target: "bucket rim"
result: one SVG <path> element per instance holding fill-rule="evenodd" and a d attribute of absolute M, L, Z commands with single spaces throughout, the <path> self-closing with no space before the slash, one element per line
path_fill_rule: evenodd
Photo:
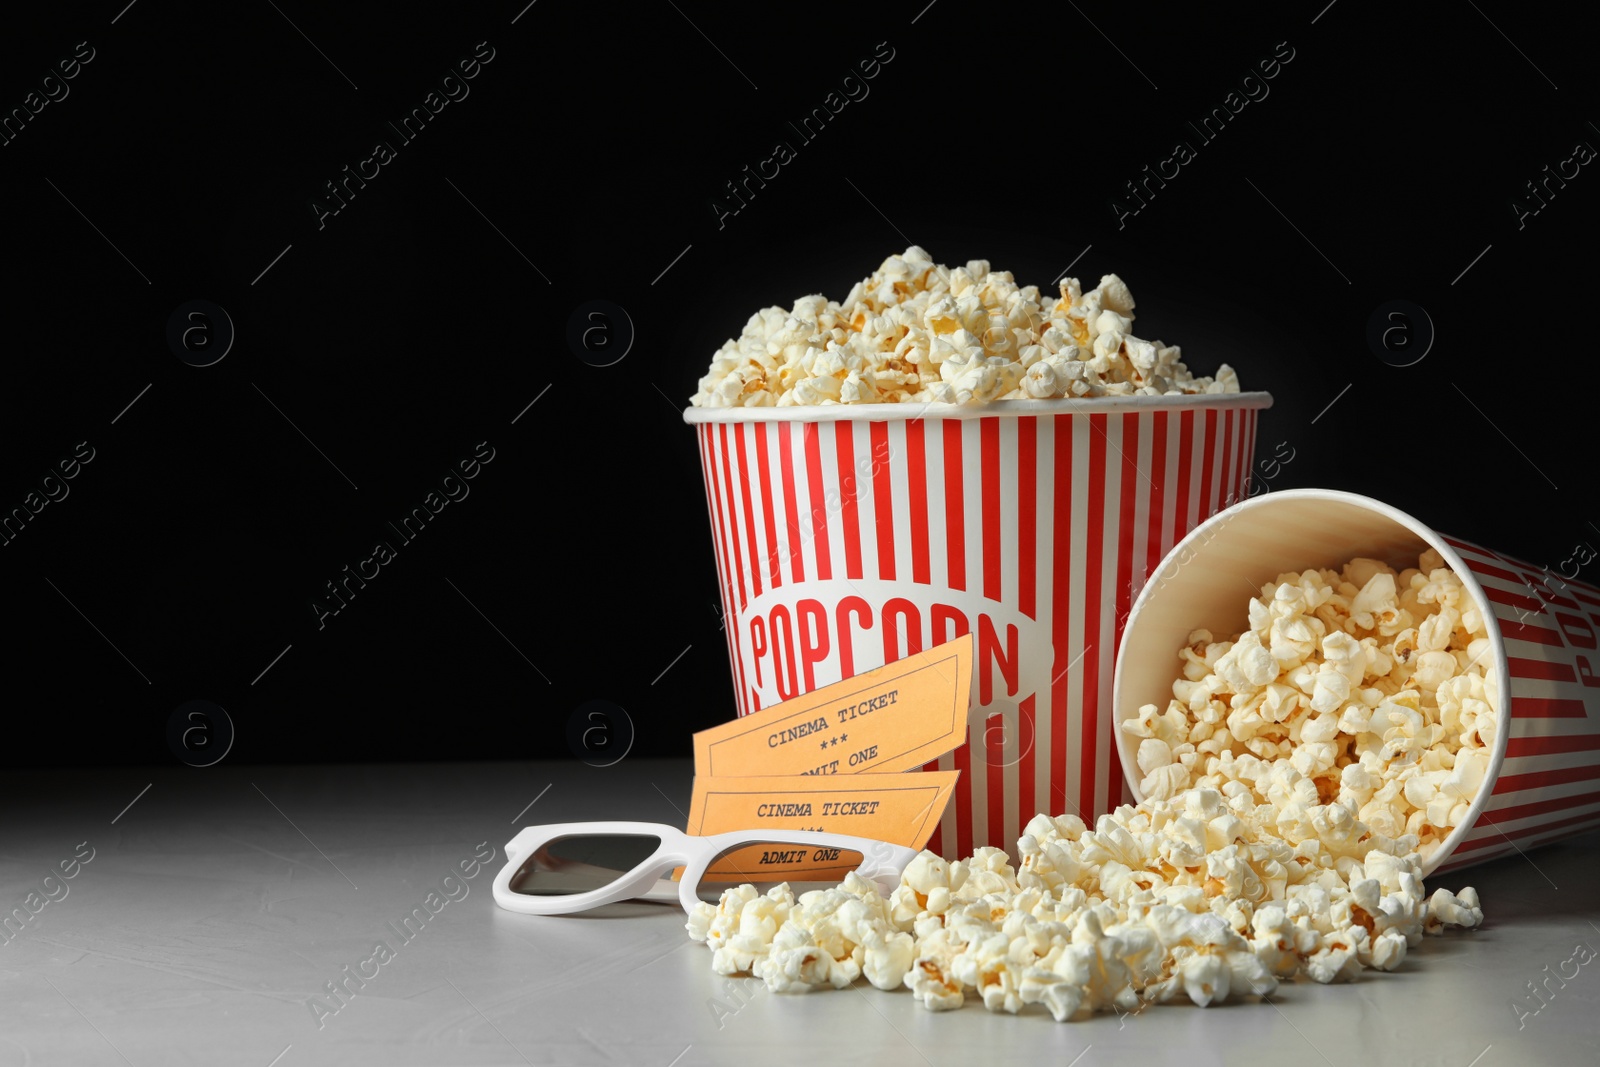
<path fill-rule="evenodd" d="M 928 419 L 962 420 L 1001 416 L 1089 415 L 1112 412 L 1180 410 L 1253 410 L 1270 408 L 1275 400 L 1265 390 L 1235 393 L 1116 397 L 999 400 L 986 404 L 955 405 L 934 403 L 840 404 L 773 407 L 687 407 L 682 416 L 685 423 L 700 424 L 763 422 L 914 421 Z"/>

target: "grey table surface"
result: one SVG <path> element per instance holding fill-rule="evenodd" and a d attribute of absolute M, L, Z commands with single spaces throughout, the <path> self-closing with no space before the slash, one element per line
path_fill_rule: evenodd
<path fill-rule="evenodd" d="M 688 761 L 627 760 L 606 769 L 568 763 L 173 768 L 60 772 L 9 771 L 0 776 L 0 915 L 13 916 L 0 949 L 0 1067 L 82 1065 L 581 1065 L 971 1064 L 996 1057 L 1083 1067 L 1110 1062 L 1500 1065 L 1600 1062 L 1600 960 L 1572 963 L 1577 945 L 1600 951 L 1599 835 L 1590 835 L 1459 873 L 1438 884 L 1478 886 L 1488 919 L 1478 932 L 1431 938 L 1396 971 L 1342 986 L 1286 985 L 1270 1000 L 1205 1009 L 1177 1005 L 1059 1025 L 1039 1008 L 1014 1016 L 989 1013 L 974 1001 L 958 1012 L 928 1013 L 904 989 L 889 994 L 865 985 L 802 996 L 771 995 L 755 980 L 715 976 L 707 949 L 687 939 L 680 908 L 635 902 L 582 917 L 523 917 L 495 907 L 489 888 L 511 834 L 526 823 L 631 818 L 683 824 L 692 775 Z M 405 942 L 393 928 L 486 842 L 496 856 Z M 335 1013 L 318 1015 L 309 1005 L 383 941 L 394 953 Z M 1544 982 L 1544 1001 L 1533 999 L 1528 983 Z"/>

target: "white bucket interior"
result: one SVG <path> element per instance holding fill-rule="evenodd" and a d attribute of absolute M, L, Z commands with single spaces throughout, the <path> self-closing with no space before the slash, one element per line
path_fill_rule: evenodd
<path fill-rule="evenodd" d="M 1164 708 L 1172 698 L 1171 684 L 1180 674 L 1179 652 L 1193 629 L 1205 628 L 1223 641 L 1248 627 L 1247 601 L 1280 574 L 1322 568 L 1337 569 L 1356 556 L 1382 560 L 1399 570 L 1416 566 L 1419 553 L 1431 546 L 1457 574 L 1486 619 L 1499 688 L 1498 729 L 1485 779 L 1466 819 L 1453 830 L 1423 870 L 1425 876 L 1445 860 L 1477 820 L 1499 775 L 1510 730 L 1509 693 L 1506 655 L 1493 610 L 1481 587 L 1455 550 L 1436 533 L 1410 516 L 1372 498 L 1333 490 L 1282 490 L 1249 499 L 1203 522 L 1172 550 L 1144 586 L 1127 620 L 1114 674 L 1113 705 L 1114 739 L 1131 793 L 1140 800 L 1136 745 L 1121 728 L 1121 722 L 1137 716 L 1139 706 L 1152 703 Z"/>

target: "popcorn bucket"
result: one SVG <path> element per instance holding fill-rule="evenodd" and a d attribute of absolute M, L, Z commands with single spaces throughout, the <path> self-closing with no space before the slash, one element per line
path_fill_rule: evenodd
<path fill-rule="evenodd" d="M 1452 568 L 1483 614 L 1491 644 L 1489 664 L 1499 681 L 1498 727 L 1485 779 L 1466 816 L 1423 867 L 1424 876 L 1452 870 L 1600 827 L 1600 680 L 1596 630 L 1600 625 L 1600 591 L 1590 585 L 1551 578 L 1529 564 L 1439 533 L 1410 516 L 1375 499 L 1328 489 L 1282 490 L 1242 502 L 1196 527 L 1157 568 L 1132 608 L 1116 668 L 1112 720 L 1119 725 L 1149 702 L 1165 708 L 1178 672 L 1178 652 L 1192 629 L 1205 628 L 1222 637 L 1244 630 L 1247 598 L 1281 573 L 1338 567 L 1357 555 L 1413 568 L 1420 553 L 1431 546 Z M 1137 740 L 1115 728 L 1120 759 L 1134 796 L 1138 796 Z"/>
<path fill-rule="evenodd" d="M 745 715 L 966 634 L 975 635 L 974 690 L 966 743 L 925 768 L 962 771 L 955 795 L 928 847 L 953 858 L 983 844 L 1012 849 L 1026 822 L 1039 812 L 1079 811 L 1089 819 L 1124 799 L 1124 780 L 1108 729 L 1113 658 L 1122 620 L 1155 563 L 1195 525 L 1246 494 L 1259 410 L 1272 403 L 1266 393 L 1012 401 L 982 407 L 939 407 L 905 404 L 759 408 L 689 408 L 684 419 L 697 428 L 739 715 Z"/>

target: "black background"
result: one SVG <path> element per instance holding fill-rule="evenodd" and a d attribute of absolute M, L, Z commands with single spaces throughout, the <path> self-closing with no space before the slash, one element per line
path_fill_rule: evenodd
<path fill-rule="evenodd" d="M 412 7 L 112 0 L 54 9 L 0 36 L 0 109 L 11 110 L 84 40 L 96 56 L 0 153 L 7 352 L 0 437 L 0 511 L 18 507 L 57 461 L 88 440 L 96 458 L 1 551 L 7 765 L 171 763 L 166 720 L 186 700 L 216 701 L 238 728 L 230 762 L 568 757 L 567 719 L 588 700 L 614 701 L 636 724 L 635 754 L 688 755 L 690 732 L 734 714 L 695 440 L 679 414 L 715 348 L 758 308 L 819 291 L 836 298 L 910 240 L 952 266 L 978 256 L 1043 288 L 1071 262 L 1086 286 L 1116 270 L 1139 297 L 1138 335 L 1179 343 L 1198 374 L 1232 362 L 1245 388 L 1271 391 L 1256 459 L 1291 453 L 1267 487 L 1328 486 L 1380 496 L 1437 527 L 1554 568 L 1593 527 L 1592 248 L 1600 181 L 1587 166 L 1520 229 L 1511 201 L 1581 141 L 1600 146 L 1588 42 L 1577 26 L 1506 2 L 1229 6 L 887 4 L 508 3 Z M 496 458 L 381 575 L 320 629 L 311 602 L 483 440 Z M 625 359 L 604 369 L 583 363 L 566 342 L 569 315 L 592 298 L 625 307 L 637 334 Z M 225 307 L 238 334 L 225 360 L 196 369 L 167 346 L 168 316 L 195 298 Z M 1420 363 L 1391 367 L 1367 346 L 1368 315 L 1394 298 L 1425 307 L 1438 336 Z M 410 145 L 387 131 L 483 40 L 495 57 Z M 1295 55 L 1210 145 L 1186 129 L 1282 43 Z M 883 42 L 894 56 L 810 145 L 789 130 Z M 1109 202 L 1185 138 L 1198 156 L 1121 228 Z M 310 203 L 384 138 L 398 157 L 320 228 Z M 798 156 L 720 228 L 711 200 L 785 139 Z"/>

